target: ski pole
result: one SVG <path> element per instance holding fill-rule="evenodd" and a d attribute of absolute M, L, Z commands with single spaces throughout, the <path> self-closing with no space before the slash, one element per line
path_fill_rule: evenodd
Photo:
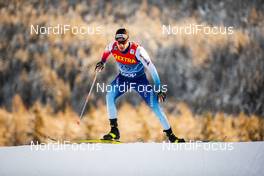
<path fill-rule="evenodd" d="M 79 117 L 81 120 L 83 117 L 84 111 L 88 102 L 90 96 L 95 83 L 97 76 L 97 71 L 95 71 L 95 73 L 91 87 L 87 96 L 86 95 L 86 99 L 84 105 L 83 105 L 81 113 Z"/>

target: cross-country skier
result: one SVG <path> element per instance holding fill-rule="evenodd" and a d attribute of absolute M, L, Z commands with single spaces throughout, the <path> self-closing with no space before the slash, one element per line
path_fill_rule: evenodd
<path fill-rule="evenodd" d="M 156 94 L 153 89 L 146 77 L 144 67 L 149 71 L 151 75 L 154 82 L 154 86 L 160 87 L 160 80 L 159 76 L 155 67 L 151 61 L 149 56 L 143 47 L 138 44 L 134 42 L 129 41 L 129 34 L 128 30 L 124 28 L 121 28 L 116 31 L 115 37 L 115 41 L 109 44 L 106 48 L 102 56 L 101 61 L 97 63 L 95 71 L 99 72 L 103 69 L 106 62 L 110 54 L 113 55 L 118 65 L 120 73 L 117 76 L 111 83 L 111 91 L 107 91 L 106 97 L 107 109 L 110 121 L 111 131 L 107 134 L 103 136 L 103 139 L 110 140 L 117 140 L 121 137 L 118 129 L 117 116 L 117 112 L 115 103 L 116 99 L 126 92 L 132 88 L 142 97 L 158 118 L 170 142 L 185 142 L 185 140 L 175 136 L 165 115 L 159 103 L 165 101 L 166 97 L 166 92 L 160 91 Z M 123 84 L 127 88 L 124 90 L 119 89 L 119 86 Z"/>

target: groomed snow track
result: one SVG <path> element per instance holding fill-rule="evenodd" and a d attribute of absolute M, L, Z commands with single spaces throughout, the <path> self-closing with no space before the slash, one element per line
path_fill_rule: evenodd
<path fill-rule="evenodd" d="M 23 175 L 28 176 L 45 176 L 49 175 L 64 176 L 82 176 L 105 175 L 109 176 L 114 175 L 126 176 L 131 175 L 135 176 L 140 175 L 149 175 L 153 176 L 158 175 L 165 176 L 170 175 L 174 176 L 181 175 L 221 176 L 225 175 L 242 176 L 254 175 L 259 176 L 264 175 L 264 142 L 218 143 L 193 143 L 179 144 L 157 143 L 139 143 L 117 144 L 65 144 L 60 143 L 56 144 L 19 146 L 11 147 L 0 147 L 0 176 L 7 176 Z"/>

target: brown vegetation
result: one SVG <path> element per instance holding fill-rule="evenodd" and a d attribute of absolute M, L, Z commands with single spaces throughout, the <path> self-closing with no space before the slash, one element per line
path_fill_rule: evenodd
<path fill-rule="evenodd" d="M 32 141 L 44 143 L 55 142 L 54 140 L 62 141 L 78 139 L 98 139 L 109 130 L 109 126 L 105 107 L 100 104 L 100 111 L 97 107 L 91 108 L 90 112 L 86 115 L 80 125 L 77 124 L 78 115 L 72 111 L 68 106 L 65 111 L 56 114 L 52 113 L 51 107 L 43 107 L 37 102 L 30 110 L 26 110 L 19 96 L 15 96 L 13 106 L 16 112 L 10 113 L 3 109 L 0 109 L 0 145 L 19 145 L 28 144 Z M 264 119 L 254 116 L 248 116 L 242 113 L 235 117 L 231 115 L 227 115 L 223 113 L 218 113 L 214 115 L 210 113 L 198 116 L 193 114 L 190 110 L 187 105 L 180 102 L 177 106 L 177 114 L 168 114 L 168 117 L 174 131 L 178 136 L 183 137 L 188 140 L 202 140 L 225 141 L 253 141 L 264 140 Z M 140 141 L 151 142 L 160 142 L 166 140 L 165 136 L 162 133 L 162 129 L 158 120 L 148 107 L 144 103 L 136 108 L 128 104 L 123 104 L 119 109 L 119 124 L 121 135 L 121 140 L 125 142 L 135 142 Z"/>

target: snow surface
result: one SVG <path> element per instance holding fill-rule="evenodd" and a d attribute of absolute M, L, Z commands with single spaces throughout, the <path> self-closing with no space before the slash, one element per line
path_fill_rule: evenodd
<path fill-rule="evenodd" d="M 0 176 L 7 176 L 21 175 L 28 176 L 42 176 L 53 175 L 60 176 L 74 175 L 79 176 L 102 175 L 120 175 L 124 176 L 131 175 L 135 176 L 138 175 L 160 175 L 164 176 L 169 175 L 211 175 L 209 176 L 235 175 L 244 176 L 253 175 L 259 176 L 264 175 L 264 142 L 246 142 L 242 143 L 193 143 L 179 144 L 157 143 L 139 143 L 117 144 L 67 144 L 65 145 L 61 144 L 35 145 L 8 147 L 0 147 Z"/>

